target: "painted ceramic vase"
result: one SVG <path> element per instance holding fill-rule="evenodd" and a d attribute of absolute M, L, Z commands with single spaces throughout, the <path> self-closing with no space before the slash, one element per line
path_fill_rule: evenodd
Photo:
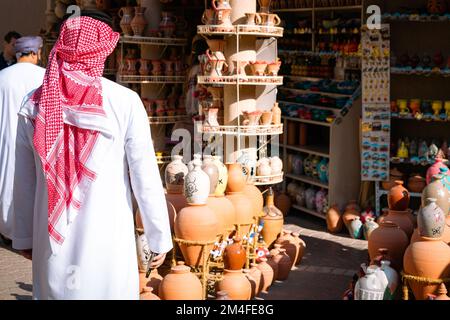
<path fill-rule="evenodd" d="M 404 211 L 408 209 L 410 200 L 410 196 L 408 191 L 407 189 L 403 187 L 403 181 L 399 180 L 397 180 L 396 182 L 395 180 L 396 186 L 390 189 L 388 196 L 388 205 L 391 210 L 400 211 Z"/>
<path fill-rule="evenodd" d="M 376 274 L 375 268 L 370 268 L 370 267 L 366 269 L 366 274 L 358 280 L 355 286 L 355 293 L 354 300 L 383 300 L 384 293 L 384 289 L 383 285 L 379 279 Z"/>
<path fill-rule="evenodd" d="M 432 177 L 436 175 L 441 173 L 440 169 L 443 168 L 449 168 L 443 163 L 443 159 L 441 158 L 436 158 L 434 164 L 429 167 L 426 173 L 426 182 L 427 184 L 431 183 L 432 179 Z"/>
<path fill-rule="evenodd" d="M 190 171 L 194 170 L 194 163 L 197 162 L 202 162 L 202 155 L 200 154 L 194 154 L 194 159 L 189 162 L 187 166 L 188 167 L 188 171 Z"/>
<path fill-rule="evenodd" d="M 389 212 L 386 218 L 387 221 L 391 221 L 397 225 L 405 232 L 408 237 L 408 239 L 410 239 L 414 230 L 414 225 L 410 217 L 409 218 L 410 212 L 409 210 L 401 211 L 389 210 Z"/>
<path fill-rule="evenodd" d="M 147 27 L 148 23 L 144 16 L 146 9 L 146 7 L 135 7 L 135 15 L 130 24 L 134 34 L 134 36 L 143 36 L 144 34 L 145 28 Z"/>
<path fill-rule="evenodd" d="M 270 163 L 270 159 L 268 158 L 263 158 L 258 161 L 257 170 L 257 175 L 261 177 L 265 176 L 269 176 L 272 175 L 272 169 Z"/>
<path fill-rule="evenodd" d="M 445 216 L 443 212 L 440 207 L 436 203 L 436 199 L 428 198 L 426 206 L 421 208 L 419 212 L 417 221 L 418 223 L 418 229 L 419 235 L 429 238 L 442 238 L 446 225 Z"/>
<path fill-rule="evenodd" d="M 341 213 L 337 204 L 332 205 L 327 211 L 326 216 L 327 230 L 331 233 L 338 233 L 342 230 L 343 222 Z"/>
<path fill-rule="evenodd" d="M 186 175 L 184 185 L 184 194 L 186 198 L 188 204 L 198 205 L 202 205 L 206 204 L 211 189 L 209 176 L 202 170 L 202 163 L 199 161 L 194 161 L 194 168 Z"/>
<path fill-rule="evenodd" d="M 439 238 L 433 238 L 421 237 L 420 241 L 411 244 L 407 249 L 404 255 L 404 273 L 409 275 L 434 279 L 442 279 L 450 277 L 450 247 Z M 408 281 L 410 287 L 416 300 L 423 300 L 427 299 L 429 294 L 433 294 L 437 290 L 439 285 L 435 284 L 430 284 L 430 285 L 413 281 Z"/>
<path fill-rule="evenodd" d="M 298 205 L 302 207 L 306 207 L 306 193 L 305 195 L 306 190 L 304 186 L 302 185 L 300 186 L 299 186 L 297 190 L 297 194 L 295 196 L 295 200 Z"/>
<path fill-rule="evenodd" d="M 315 197 L 316 192 L 314 188 L 308 188 L 305 192 L 305 197 L 306 207 L 311 210 L 316 210 Z"/>
<path fill-rule="evenodd" d="M 179 212 L 175 220 L 175 236 L 179 239 L 190 241 L 205 242 L 214 241 L 219 231 L 218 229 L 219 223 L 217 216 L 207 205 L 188 205 Z M 180 243 L 179 246 L 187 265 L 192 266 L 199 266 L 203 265 L 203 251 L 201 246 L 190 246 Z M 204 248 L 208 252 L 213 249 L 213 245 L 209 245 Z"/>
<path fill-rule="evenodd" d="M 323 189 L 319 191 L 318 191 L 315 196 L 315 201 L 316 211 L 321 213 L 325 213 L 325 211 L 328 206 L 328 196 L 327 192 Z"/>
<path fill-rule="evenodd" d="M 131 26 L 131 21 L 133 20 L 133 16 L 134 8 L 132 7 L 124 7 L 120 9 L 118 13 L 120 18 L 121 18 L 120 25 L 121 28 L 125 36 L 132 36 L 133 34 L 133 30 Z"/>
<path fill-rule="evenodd" d="M 283 170 L 283 163 L 281 159 L 279 157 L 275 156 L 270 158 L 270 164 L 272 175 L 281 174 Z"/>
<path fill-rule="evenodd" d="M 312 162 L 314 158 L 313 155 L 310 155 L 304 159 L 303 164 L 303 170 L 305 175 L 311 177 L 312 175 L 313 170 L 312 169 Z"/>
<path fill-rule="evenodd" d="M 328 160 L 325 158 L 323 158 L 317 165 L 317 170 L 319 178 L 320 181 L 324 183 L 328 183 Z"/>
<path fill-rule="evenodd" d="M 236 211 L 232 202 L 227 198 L 223 195 L 219 196 L 215 196 L 211 195 L 212 196 L 208 197 L 207 205 L 215 214 L 218 220 L 218 235 L 228 235 L 234 228 L 234 224 L 236 220 Z"/>
<path fill-rule="evenodd" d="M 276 279 L 280 281 L 284 281 L 288 279 L 289 274 L 293 264 L 293 262 L 287 254 L 285 249 L 280 249 L 278 254 L 272 258 L 278 265 L 278 275 Z"/>
<path fill-rule="evenodd" d="M 171 271 L 162 281 L 159 288 L 159 295 L 162 300 L 203 300 L 203 289 L 202 285 L 200 281 L 195 274 L 191 273 L 189 267 L 181 264 L 171 268 Z"/>
<path fill-rule="evenodd" d="M 399 275 L 391 266 L 391 262 L 387 260 L 381 260 L 381 269 L 384 273 L 387 279 L 388 283 L 387 287 L 384 294 L 384 300 L 393 300 L 396 294 L 396 291 L 400 282 Z"/>
<path fill-rule="evenodd" d="M 177 193 L 181 193 L 183 190 L 185 177 L 188 173 L 188 169 L 186 165 L 182 161 L 183 157 L 180 155 L 173 155 L 172 158 L 172 162 L 167 165 L 165 172 L 165 177 L 166 187 L 168 192 Z"/>
<path fill-rule="evenodd" d="M 255 185 L 251 184 L 247 184 L 244 189 L 243 192 L 246 197 L 250 200 L 253 208 L 253 216 L 255 217 L 259 217 L 263 214 L 264 200 L 263 196 L 261 192 Z"/>
<path fill-rule="evenodd" d="M 359 217 L 357 217 L 349 223 L 349 232 L 352 238 L 357 239 L 361 239 L 363 235 L 363 225 Z"/>
<path fill-rule="evenodd" d="M 228 182 L 226 190 L 228 192 L 242 192 L 244 189 L 246 185 L 246 179 L 244 175 L 242 165 L 239 163 L 229 163 L 227 164 L 226 164 L 228 171 Z"/>
<path fill-rule="evenodd" d="M 252 291 L 251 285 L 247 278 L 242 270 L 231 270 L 225 269 L 224 272 L 223 279 L 217 285 L 217 291 L 224 291 L 228 292 L 228 294 L 231 300 L 250 300 Z"/>
<path fill-rule="evenodd" d="M 266 198 L 266 204 L 263 209 L 264 215 L 261 219 L 263 223 L 263 228 L 261 234 L 267 246 L 270 247 L 277 238 L 281 232 L 284 224 L 284 218 L 283 214 L 279 209 L 275 207 L 274 202 L 274 196 L 272 188 L 270 187 L 268 195 Z"/>
<path fill-rule="evenodd" d="M 363 226 L 364 236 L 364 237 L 367 241 L 369 239 L 372 232 L 380 226 L 376 223 L 374 218 L 369 218 L 371 217 L 367 218 Z"/>
<path fill-rule="evenodd" d="M 204 156 L 204 160 L 201 169 L 207 174 L 209 178 L 210 188 L 210 195 L 213 195 L 215 192 L 218 184 L 219 178 L 219 169 L 216 164 L 215 164 L 212 156 Z"/>
<path fill-rule="evenodd" d="M 139 271 L 142 272 L 146 272 L 148 269 L 148 264 L 151 252 L 149 247 L 148 244 L 145 234 L 141 234 L 141 235 L 136 234 L 136 246 L 138 259 L 138 263 Z"/>
<path fill-rule="evenodd" d="M 257 267 L 261 272 L 262 276 L 261 281 L 261 292 L 266 293 L 268 292 L 268 288 L 271 286 L 274 281 L 274 272 L 272 268 L 268 263 L 268 259 L 266 258 L 261 258 L 261 262 L 257 265 Z"/>
<path fill-rule="evenodd" d="M 224 264 L 225 268 L 231 270 L 241 270 L 244 266 L 246 262 L 247 258 L 246 252 L 244 248 L 241 244 L 241 238 L 236 237 L 233 243 L 228 245 L 225 249 L 223 254 Z"/>
<path fill-rule="evenodd" d="M 436 204 L 441 208 L 445 215 L 448 215 L 449 211 L 450 205 L 449 201 L 450 197 L 449 191 L 445 187 L 443 183 L 444 176 L 440 174 L 433 176 L 432 181 L 425 188 L 422 193 L 422 206 L 426 206 L 426 199 L 431 198 L 436 199 Z"/>
<path fill-rule="evenodd" d="M 387 249 L 388 251 L 392 267 L 398 271 L 401 271 L 403 267 L 403 256 L 406 249 L 408 247 L 409 241 L 408 237 L 404 231 L 398 226 L 392 222 L 388 221 L 380 223 L 379 227 L 372 232 L 368 240 L 368 246 L 369 256 L 371 260 L 375 259 L 379 253 L 379 249 Z"/>
<path fill-rule="evenodd" d="M 219 170 L 219 178 L 216 190 L 215 189 L 215 194 L 216 196 L 220 196 L 224 195 L 227 186 L 228 180 L 228 172 L 227 168 L 220 159 L 220 157 L 218 156 L 214 156 L 213 158 L 215 163 Z"/>
<path fill-rule="evenodd" d="M 303 175 L 303 157 L 300 155 L 294 155 L 292 161 L 292 173 L 296 175 Z"/>

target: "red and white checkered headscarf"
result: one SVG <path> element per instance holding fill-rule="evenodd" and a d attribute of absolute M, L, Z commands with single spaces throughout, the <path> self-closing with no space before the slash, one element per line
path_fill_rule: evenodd
<path fill-rule="evenodd" d="M 75 213 L 81 208 L 83 199 L 87 193 L 91 182 L 95 180 L 96 174 L 88 164 L 100 135 L 107 126 L 107 118 L 103 106 L 102 87 L 101 80 L 105 62 L 116 46 L 120 36 L 104 23 L 88 17 L 81 17 L 67 20 L 62 27 L 60 35 L 51 53 L 43 84 L 31 97 L 31 101 L 38 109 L 35 121 L 34 146 L 41 160 L 48 187 L 48 227 L 52 248 L 56 247 L 64 242 L 67 227 L 73 220 Z"/>

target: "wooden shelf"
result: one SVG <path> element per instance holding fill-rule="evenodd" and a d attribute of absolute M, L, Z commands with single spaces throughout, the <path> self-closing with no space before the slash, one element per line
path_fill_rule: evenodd
<path fill-rule="evenodd" d="M 396 116 L 391 115 L 391 119 L 396 120 L 402 120 L 415 121 L 429 123 L 435 123 L 448 124 L 450 121 L 450 119 L 440 120 L 442 119 L 430 118 L 424 118 L 418 119 L 411 116 L 408 117 Z"/>
<path fill-rule="evenodd" d="M 258 186 L 267 185 L 271 185 L 278 184 L 283 182 L 283 179 L 284 173 L 281 173 L 281 174 L 266 176 L 255 176 L 251 177 L 251 179 L 255 185 L 260 185 Z"/>
<path fill-rule="evenodd" d="M 203 35 L 241 35 L 249 35 L 259 37 L 283 37 L 284 28 L 281 27 L 269 26 L 251 25 L 253 26 L 245 25 L 233 25 L 228 27 L 219 25 L 198 25 L 197 28 L 197 33 Z"/>
<path fill-rule="evenodd" d="M 329 189 L 329 185 L 320 181 L 320 180 L 303 175 L 285 174 L 286 177 L 289 178 L 299 181 L 303 182 L 323 188 L 328 189 Z"/>
<path fill-rule="evenodd" d="M 341 109 L 331 107 L 312 105 L 302 103 L 285 101 L 283 100 L 279 100 L 281 101 L 277 101 L 281 104 L 289 104 L 302 106 L 310 108 L 314 108 L 319 109 L 333 111 L 340 111 Z"/>
<path fill-rule="evenodd" d="M 177 115 L 175 116 L 152 116 L 148 117 L 150 124 L 156 124 L 154 125 L 163 124 L 172 124 L 189 119 L 189 116 L 185 115 Z"/>
<path fill-rule="evenodd" d="M 356 11 L 361 10 L 364 8 L 360 5 L 356 5 L 354 6 L 343 6 L 325 7 L 305 8 L 293 8 L 281 9 L 271 10 L 275 13 L 300 13 L 304 12 L 321 11 Z"/>
<path fill-rule="evenodd" d="M 319 91 L 308 90 L 300 89 L 285 87 L 281 87 L 278 89 L 283 90 L 287 90 L 302 94 L 320 94 L 326 96 L 337 98 L 339 98 L 348 97 L 349 99 L 353 95 L 335 93 L 331 93 L 327 92 Z"/>
<path fill-rule="evenodd" d="M 124 83 L 150 84 L 170 84 L 183 83 L 187 80 L 185 76 L 148 76 L 126 75 L 119 75 L 118 80 L 119 82 Z"/>
<path fill-rule="evenodd" d="M 422 194 L 420 193 L 415 193 L 411 192 L 409 193 L 411 197 L 421 198 Z M 378 192 L 382 195 L 387 195 L 389 192 L 389 190 L 384 190 L 382 189 Z"/>
<path fill-rule="evenodd" d="M 306 153 L 316 155 L 327 158 L 330 158 L 328 147 L 324 146 L 297 146 L 285 145 L 285 148 L 288 149 L 292 150 Z"/>
<path fill-rule="evenodd" d="M 310 214 L 323 219 L 326 219 L 326 215 L 322 213 L 316 212 L 318 211 L 307 209 L 309 208 L 303 207 L 295 204 L 291 206 L 293 207 L 293 208 Z"/>
<path fill-rule="evenodd" d="M 282 118 L 289 121 L 294 121 L 309 124 L 321 126 L 327 127 L 331 127 L 332 125 L 332 123 L 317 121 L 313 120 L 309 120 L 300 118 L 288 117 L 283 116 Z"/>
<path fill-rule="evenodd" d="M 183 46 L 187 45 L 187 39 L 183 38 L 173 38 L 151 37 L 129 36 L 122 36 L 120 41 L 121 43 L 130 44 L 150 45 L 157 46 Z"/>

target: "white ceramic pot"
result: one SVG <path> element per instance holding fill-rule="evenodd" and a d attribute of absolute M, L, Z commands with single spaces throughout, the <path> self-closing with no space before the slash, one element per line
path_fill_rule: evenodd
<path fill-rule="evenodd" d="M 202 161 L 202 155 L 200 154 L 194 154 L 194 159 L 188 163 L 187 168 L 188 166 L 188 171 L 192 171 L 194 168 L 194 162 L 197 161 L 203 162 Z"/>
<path fill-rule="evenodd" d="M 384 287 L 382 282 L 377 274 L 377 271 L 372 267 L 368 267 L 365 271 L 366 275 L 358 280 L 355 286 L 355 293 L 354 300 L 383 300 L 384 294 Z"/>
<path fill-rule="evenodd" d="M 188 168 L 182 161 L 183 157 L 180 155 L 173 155 L 172 158 L 172 162 L 167 165 L 165 172 L 165 179 L 167 191 L 173 193 L 181 193 L 183 189 L 185 176 L 188 174 Z"/>
<path fill-rule="evenodd" d="M 263 158 L 258 161 L 257 174 L 259 176 L 270 176 L 272 173 L 272 169 L 270 165 L 270 160 L 267 158 Z"/>
<path fill-rule="evenodd" d="M 214 156 L 213 159 L 214 164 L 218 167 L 219 171 L 219 179 L 216 190 L 215 191 L 215 196 L 223 196 L 226 190 L 228 179 L 228 172 L 227 168 L 222 161 L 221 161 L 219 156 Z"/>
<path fill-rule="evenodd" d="M 385 300 L 392 300 L 399 284 L 399 276 L 397 272 L 391 267 L 390 266 L 391 262 L 387 260 L 382 260 L 381 263 L 381 269 L 385 275 L 388 281 L 388 284 L 384 296 Z"/>
<path fill-rule="evenodd" d="M 143 272 L 147 272 L 148 263 L 150 258 L 151 251 L 148 244 L 145 234 L 140 235 L 136 234 L 136 243 L 138 262 L 138 266 L 140 271 Z"/>
<path fill-rule="evenodd" d="M 272 170 L 272 174 L 274 175 L 277 174 L 281 174 L 283 170 L 283 163 L 281 159 L 277 156 L 275 156 L 270 158 L 270 165 Z"/>
<path fill-rule="evenodd" d="M 210 181 L 209 177 L 202 169 L 202 162 L 198 160 L 194 160 L 193 165 L 193 170 L 190 170 L 188 174 L 186 175 L 184 185 L 184 195 L 186 198 L 188 204 L 193 205 L 202 205 L 206 204 L 210 191 Z"/>

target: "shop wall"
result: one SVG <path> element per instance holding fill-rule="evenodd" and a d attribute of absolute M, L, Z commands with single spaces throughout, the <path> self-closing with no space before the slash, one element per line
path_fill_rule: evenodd
<path fill-rule="evenodd" d="M 3 38 L 6 33 L 12 30 L 14 30 L 24 35 L 38 35 L 40 30 L 45 27 L 45 18 L 46 0 L 0 0 L 0 39 L 3 43 Z"/>

